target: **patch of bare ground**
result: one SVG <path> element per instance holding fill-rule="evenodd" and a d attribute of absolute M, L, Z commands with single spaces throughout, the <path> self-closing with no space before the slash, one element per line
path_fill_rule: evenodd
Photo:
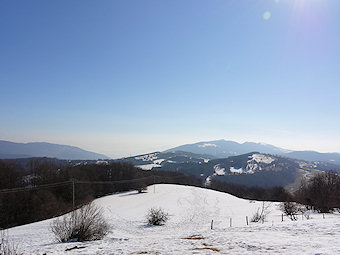
<path fill-rule="evenodd" d="M 198 234 L 199 235 L 193 235 L 186 237 L 185 237 L 181 239 L 194 240 L 200 240 L 205 239 L 203 236 Z"/>
<path fill-rule="evenodd" d="M 68 248 L 64 251 L 70 251 L 76 249 L 83 249 L 87 247 L 85 246 L 81 246 L 77 247 L 79 246 L 75 246 L 71 248 Z"/>

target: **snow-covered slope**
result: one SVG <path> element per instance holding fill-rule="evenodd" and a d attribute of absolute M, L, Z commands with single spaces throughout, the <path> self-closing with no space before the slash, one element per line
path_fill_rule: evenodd
<path fill-rule="evenodd" d="M 268 144 L 262 143 L 247 142 L 243 143 L 238 143 L 233 141 L 225 140 L 216 140 L 214 141 L 207 141 L 190 144 L 183 145 L 173 148 L 167 150 L 164 152 L 185 151 L 200 154 L 212 155 L 217 158 L 227 158 L 225 157 L 240 155 L 254 151 L 269 154 L 280 155 L 291 158 L 296 159 L 310 161 L 320 161 L 338 165 L 340 165 L 340 153 L 321 153 L 314 151 L 294 151 L 285 149 Z"/>
<path fill-rule="evenodd" d="M 250 186 L 269 187 L 278 186 L 289 187 L 291 191 L 296 190 L 303 178 L 310 178 L 320 171 L 329 171 L 331 170 L 340 172 L 340 167 L 335 167 L 331 164 L 319 162 L 309 162 L 292 159 L 276 155 L 266 154 L 255 152 L 244 154 L 221 159 L 212 159 L 207 162 L 189 162 L 166 164 L 162 164 L 157 170 L 173 171 L 183 173 L 188 175 L 192 175 L 205 181 L 206 185 L 211 184 L 213 180 Z"/>
<path fill-rule="evenodd" d="M 161 167 L 169 164 L 194 163 L 205 163 L 214 158 L 213 156 L 209 155 L 197 154 L 189 152 L 179 151 L 174 152 L 157 152 L 140 155 L 132 157 L 122 158 L 115 161 L 128 162 L 144 170 L 151 170 L 154 168 Z"/>
<path fill-rule="evenodd" d="M 291 222 L 287 217 L 281 223 L 281 213 L 278 209 L 276 203 L 267 203 L 270 212 L 265 223 L 251 223 L 248 227 L 245 220 L 246 216 L 250 217 L 262 206 L 262 202 L 255 202 L 237 198 L 228 194 L 201 188 L 186 186 L 163 184 L 149 187 L 147 193 L 127 192 L 108 196 L 95 200 L 96 204 L 103 207 L 106 218 L 112 226 L 112 232 L 102 240 L 82 243 L 56 243 L 48 229 L 52 219 L 9 229 L 9 234 L 14 241 L 19 244 L 19 249 L 26 254 L 164 254 L 283 254 L 340 254 L 340 218 L 336 215 L 326 215 L 326 219 L 322 219 L 322 215 L 312 215 L 312 219 L 308 220 L 299 218 L 298 222 Z M 144 217 L 150 207 L 163 207 L 170 215 L 170 220 L 165 226 L 155 227 L 146 226 Z M 212 220 L 214 220 L 214 230 L 210 229 Z M 65 250 L 76 246 L 81 249 Z M 199 238 L 194 239 L 193 235 Z"/>

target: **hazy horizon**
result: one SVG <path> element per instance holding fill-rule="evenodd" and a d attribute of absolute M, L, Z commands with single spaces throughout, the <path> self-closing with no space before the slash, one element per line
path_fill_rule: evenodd
<path fill-rule="evenodd" d="M 125 155 L 122 150 L 121 154 L 113 154 L 101 152 L 99 152 L 95 150 L 90 147 L 86 148 L 84 144 L 84 146 L 80 145 L 70 144 L 62 143 L 64 144 L 54 142 L 44 141 L 28 141 L 24 142 L 20 141 L 10 141 L 8 142 L 23 143 L 27 143 L 44 142 L 48 143 L 64 145 L 73 146 L 93 152 L 103 154 L 113 159 L 118 158 L 133 156 L 145 154 L 159 151 L 163 151 L 177 147 L 182 145 L 199 143 L 200 142 L 211 142 L 221 140 L 237 142 L 237 143 L 242 144 L 248 142 L 258 143 L 261 144 L 272 145 L 279 148 L 287 150 L 298 151 L 316 151 L 322 153 L 340 153 L 340 152 L 336 151 L 320 151 L 308 148 L 302 148 L 298 147 L 295 149 L 279 146 L 278 145 L 261 142 L 251 141 L 239 141 L 227 139 L 215 139 L 211 140 L 199 140 L 185 143 L 175 144 L 171 146 L 169 145 L 159 146 L 159 147 L 151 145 L 149 150 L 147 151 L 139 151 L 135 153 L 126 152 Z M 5 139 L 0 139 L 0 140 L 4 140 Z"/>
<path fill-rule="evenodd" d="M 337 116 L 340 108 L 340 36 L 339 23 L 340 1 L 332 0 L 212 1 L 100 1 L 69 1 L 16 0 L 0 2 L 0 29 L 2 37 L 0 44 L 0 112 L 1 116 L 0 139 L 15 142 L 46 142 L 70 145 L 103 154 L 114 158 L 163 150 L 180 145 L 198 142 L 223 139 L 239 142 L 261 142 L 292 150 L 313 150 L 321 152 L 340 152 L 340 120 Z"/>

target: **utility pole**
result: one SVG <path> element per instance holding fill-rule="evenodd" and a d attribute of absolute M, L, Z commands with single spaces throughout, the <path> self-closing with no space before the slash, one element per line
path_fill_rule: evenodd
<path fill-rule="evenodd" d="M 155 182 L 156 176 L 154 174 L 154 192 L 155 194 L 155 190 L 156 180 Z"/>
<path fill-rule="evenodd" d="M 75 210 L 75 180 L 76 179 L 72 178 L 72 194 L 73 206 L 73 210 Z"/>

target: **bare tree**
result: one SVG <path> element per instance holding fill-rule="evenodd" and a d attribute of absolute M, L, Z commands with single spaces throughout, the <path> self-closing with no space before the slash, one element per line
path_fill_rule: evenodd
<path fill-rule="evenodd" d="M 281 211 L 286 215 L 293 221 L 297 220 L 297 215 L 300 211 L 301 213 L 301 206 L 298 204 L 294 202 L 286 201 L 281 203 L 280 206 Z"/>
<path fill-rule="evenodd" d="M 262 207 L 257 208 L 257 210 L 252 216 L 250 220 L 252 222 L 261 222 L 263 223 L 266 219 L 269 213 L 270 213 L 269 209 L 270 205 L 270 203 L 262 202 Z"/>
<path fill-rule="evenodd" d="M 72 241 L 86 241 L 97 240 L 102 239 L 105 235 L 109 233 L 109 225 L 104 218 L 103 215 L 102 209 L 91 203 L 85 205 L 79 209 L 67 214 L 60 218 L 58 218 L 52 222 L 50 229 L 55 234 L 57 241 L 61 242 Z"/>
<path fill-rule="evenodd" d="M 0 254 L 3 255 L 13 255 L 20 254 L 19 250 L 18 252 L 18 247 L 14 242 L 10 240 L 8 236 L 8 232 L 3 230 L 0 230 Z"/>

